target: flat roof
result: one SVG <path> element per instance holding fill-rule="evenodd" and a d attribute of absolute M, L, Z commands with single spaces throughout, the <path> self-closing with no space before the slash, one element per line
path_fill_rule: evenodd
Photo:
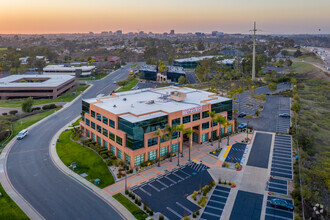
<path fill-rule="evenodd" d="M 183 67 L 173 66 L 166 66 L 168 67 L 168 71 L 166 72 L 176 73 L 185 74 L 184 68 Z"/>
<path fill-rule="evenodd" d="M 211 104 L 226 101 L 231 99 L 218 96 L 216 94 L 204 91 L 183 87 L 168 86 L 170 87 L 165 87 L 153 89 L 150 88 L 130 91 L 126 92 L 115 93 L 111 96 L 99 98 L 86 99 L 85 101 L 121 117 L 133 123 L 151 118 L 158 117 L 166 114 L 189 109 L 205 105 L 208 103 Z M 180 102 L 172 100 L 169 96 L 172 91 L 179 91 L 186 94 L 186 98 Z"/>
<path fill-rule="evenodd" d="M 155 65 L 145 65 L 141 67 L 140 70 L 141 71 L 149 71 L 156 72 L 157 66 Z"/>
<path fill-rule="evenodd" d="M 0 88 L 7 87 L 56 87 L 70 80 L 75 78 L 74 76 L 66 75 L 12 75 L 2 78 L 0 78 Z M 36 79 L 36 78 L 41 80 L 43 79 L 47 79 L 47 80 L 40 82 L 16 82 L 23 79 Z"/>
<path fill-rule="evenodd" d="M 216 55 L 218 56 L 208 56 L 194 57 L 179 59 L 175 59 L 175 62 L 180 62 L 178 63 L 185 62 L 195 62 L 200 61 L 206 59 L 210 59 L 219 57 L 223 57 L 220 55 Z"/>
<path fill-rule="evenodd" d="M 79 66 L 81 67 L 73 66 L 57 65 L 49 65 L 45 67 L 44 66 L 43 71 L 74 71 L 78 69 L 81 69 L 83 71 L 90 71 L 96 68 L 94 67 L 96 66 Z"/>

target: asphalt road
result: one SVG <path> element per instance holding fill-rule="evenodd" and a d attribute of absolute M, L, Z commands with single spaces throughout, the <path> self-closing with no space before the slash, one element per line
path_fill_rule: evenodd
<path fill-rule="evenodd" d="M 49 143 L 57 131 L 81 113 L 81 97 L 69 107 L 57 114 L 52 116 L 29 131 L 29 135 L 22 140 L 16 141 L 9 152 L 6 165 L 7 167 L 7 174 L 13 186 L 44 218 L 49 219 L 122 219 L 120 215 L 108 204 L 90 191 L 60 171 L 53 163 L 49 154 Z M 89 98 L 94 97 L 99 94 L 108 94 L 118 86 L 112 82 L 124 79 L 129 75 L 128 70 L 128 65 L 125 68 L 121 69 L 102 80 L 93 82 L 94 86 L 89 91 L 83 95 L 83 98 Z"/>

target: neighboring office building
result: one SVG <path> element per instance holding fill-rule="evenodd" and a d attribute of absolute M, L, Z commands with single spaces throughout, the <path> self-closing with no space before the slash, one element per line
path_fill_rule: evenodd
<path fill-rule="evenodd" d="M 163 73 L 161 73 L 163 80 L 161 81 L 165 81 L 169 80 L 172 82 L 178 82 L 179 77 L 182 76 L 186 77 L 186 75 L 182 67 L 172 66 L 167 66 L 168 70 Z M 148 80 L 157 81 L 157 79 L 158 67 L 155 65 L 145 65 L 139 70 L 140 74 L 140 78 Z"/>
<path fill-rule="evenodd" d="M 234 67 L 235 59 L 225 59 L 223 60 L 217 61 L 218 64 L 223 64 L 223 65 L 231 68 L 234 69 Z"/>
<path fill-rule="evenodd" d="M 78 77 L 89 77 L 95 70 L 95 66 L 74 66 L 56 65 L 49 65 L 43 68 L 43 74 L 48 75 L 48 74 L 53 75 L 70 75 Z"/>
<path fill-rule="evenodd" d="M 175 66 L 179 66 L 185 68 L 196 68 L 200 61 L 204 60 L 205 59 L 211 59 L 215 57 L 221 57 L 219 56 L 202 56 L 200 57 L 193 57 L 189 58 L 179 59 L 174 60 L 173 65 Z"/>
<path fill-rule="evenodd" d="M 19 58 L 20 63 L 23 65 L 27 65 L 28 63 L 28 61 L 29 57 L 23 57 Z"/>
<path fill-rule="evenodd" d="M 71 88 L 75 85 L 75 77 L 66 75 L 12 75 L 0 79 L 0 93 L 1 99 L 22 98 L 32 97 L 37 98 L 56 98 Z"/>
<path fill-rule="evenodd" d="M 193 142 L 199 144 L 207 141 L 212 137 L 219 136 L 219 126 L 211 121 L 208 112 L 213 111 L 226 117 L 232 125 L 225 129 L 221 129 L 222 134 L 230 132 L 234 129 L 234 121 L 232 118 L 232 100 L 227 98 L 217 96 L 216 94 L 190 88 L 170 87 L 164 87 L 156 89 L 145 89 L 119 93 L 115 93 L 111 96 L 99 98 L 87 99 L 82 101 L 82 120 L 80 125 L 83 135 L 96 141 L 99 145 L 103 146 L 113 153 L 118 158 L 125 161 L 134 167 L 146 161 L 158 159 L 158 138 L 153 135 L 158 128 L 163 129 L 167 123 L 173 126 L 183 123 L 186 128 L 193 128 L 194 132 L 192 136 Z M 172 138 L 172 147 L 169 147 L 170 141 L 165 139 L 160 139 L 160 156 L 165 158 L 168 153 L 173 152 L 182 151 L 182 142 L 188 143 L 188 138 L 184 136 L 178 138 L 178 133 L 175 133 Z"/>

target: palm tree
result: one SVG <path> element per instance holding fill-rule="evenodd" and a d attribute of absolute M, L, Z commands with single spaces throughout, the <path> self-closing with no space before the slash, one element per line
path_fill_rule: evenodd
<path fill-rule="evenodd" d="M 175 128 L 175 129 L 178 133 L 179 131 L 178 140 L 182 137 L 183 133 L 185 130 L 185 125 L 183 124 L 179 124 L 181 125 L 177 125 Z M 179 158 L 180 150 L 180 146 L 182 146 L 182 154 L 183 152 L 183 147 L 181 141 L 178 141 L 179 146 L 178 147 L 178 166 L 180 165 Z"/>
<path fill-rule="evenodd" d="M 215 111 L 211 111 L 213 112 L 208 112 L 208 113 L 211 118 L 211 131 L 212 129 L 211 136 L 211 146 L 213 146 L 213 134 L 212 136 L 213 132 L 213 129 L 212 122 L 214 122 L 216 114 Z"/>
<path fill-rule="evenodd" d="M 160 167 L 160 139 L 163 135 L 161 130 L 159 127 L 158 130 L 154 132 L 153 136 L 157 137 L 158 139 L 158 148 L 159 146 L 158 153 L 158 167 Z"/>
<path fill-rule="evenodd" d="M 164 131 L 168 134 L 168 138 L 170 141 L 170 150 L 169 148 L 170 156 L 170 162 L 172 162 L 172 151 L 171 153 L 172 145 L 172 138 L 173 134 L 175 131 L 175 127 L 168 124 L 167 123 L 164 129 Z"/>
<path fill-rule="evenodd" d="M 238 112 L 240 115 L 240 102 L 241 104 L 240 96 L 244 91 L 244 89 L 240 87 L 241 88 L 239 88 L 235 91 L 238 96 L 239 111 Z"/>
<path fill-rule="evenodd" d="M 224 124 L 226 120 L 226 118 L 224 116 L 220 115 L 219 115 L 215 118 L 215 122 L 217 122 L 219 126 L 219 135 L 218 148 L 220 148 L 221 136 L 221 125 L 225 125 Z"/>
<path fill-rule="evenodd" d="M 231 122 L 230 124 L 226 118 L 225 121 L 223 125 L 226 130 L 231 124 Z M 228 135 L 227 140 L 227 145 L 229 145 L 229 135 Z M 228 131 L 227 133 L 228 134 Z"/>
<path fill-rule="evenodd" d="M 192 135 L 194 132 L 195 131 L 191 128 L 189 128 L 185 130 L 185 133 L 189 139 L 189 157 L 188 161 L 192 160 L 191 159 L 190 150 L 192 146 Z"/>

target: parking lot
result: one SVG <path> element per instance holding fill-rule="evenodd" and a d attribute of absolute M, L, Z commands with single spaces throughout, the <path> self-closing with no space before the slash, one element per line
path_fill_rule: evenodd
<path fill-rule="evenodd" d="M 223 211 L 224 211 L 224 207 L 225 205 L 231 189 L 227 187 L 220 186 L 216 186 L 216 187 L 206 206 L 202 215 L 200 219 L 203 220 L 219 220 Z"/>
<path fill-rule="evenodd" d="M 288 181 L 279 179 L 271 178 L 270 178 L 268 182 L 268 191 L 276 193 L 284 194 L 287 195 L 287 191 L 288 185 L 287 187 L 287 182 Z"/>
<path fill-rule="evenodd" d="M 275 138 L 272 161 L 271 174 L 272 176 L 276 176 L 285 178 L 292 179 L 292 149 L 291 136 L 285 135 L 276 135 Z"/>
<path fill-rule="evenodd" d="M 270 151 L 271 146 L 272 136 L 271 134 L 261 133 L 256 133 L 254 141 L 252 147 L 247 164 L 247 165 L 252 166 L 263 168 L 268 168 L 269 157 Z"/>
<path fill-rule="evenodd" d="M 237 220 L 248 219 L 259 220 L 261 216 L 262 205 L 263 201 L 263 195 L 245 191 L 239 190 L 237 194 L 233 209 L 230 216 L 230 220 Z"/>
<path fill-rule="evenodd" d="M 200 209 L 200 208 L 185 198 L 196 190 L 199 190 L 201 185 L 203 186 L 210 183 L 213 180 L 207 171 L 208 167 L 202 163 L 193 163 L 191 162 L 177 169 L 154 178 L 147 182 L 142 183 L 138 186 L 132 188 L 130 189 L 141 198 L 143 203 L 145 203 L 155 212 L 160 212 L 170 219 L 180 219 Z"/>
<path fill-rule="evenodd" d="M 275 198 L 277 197 L 269 196 L 267 198 L 267 203 L 265 216 L 265 220 L 276 220 L 280 219 L 287 220 L 292 220 L 293 218 L 293 211 L 286 210 L 272 207 L 270 204 L 270 200 Z M 292 200 L 284 199 L 285 200 L 290 203 L 292 203 Z"/>
<path fill-rule="evenodd" d="M 284 133 L 288 133 L 290 126 L 290 117 L 279 117 L 279 115 L 277 115 L 276 127 L 276 131 L 279 132 Z M 279 97 L 279 104 L 278 108 L 279 110 L 279 114 L 284 114 L 282 113 L 290 114 L 290 98 L 286 97 Z"/>
<path fill-rule="evenodd" d="M 225 160 L 226 162 L 235 163 L 241 163 L 242 158 L 245 153 L 246 145 L 247 144 L 241 143 L 237 143 L 233 144 L 228 155 Z"/>

